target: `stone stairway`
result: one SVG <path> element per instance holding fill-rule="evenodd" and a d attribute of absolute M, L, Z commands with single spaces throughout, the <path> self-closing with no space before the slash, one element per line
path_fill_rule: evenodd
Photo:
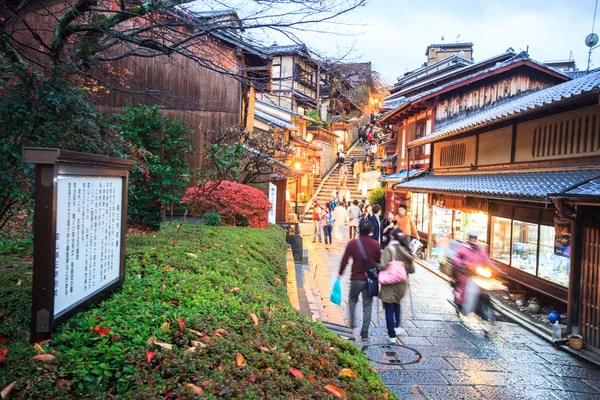
<path fill-rule="evenodd" d="M 359 200 L 359 202 L 363 199 L 362 194 L 358 189 L 359 178 L 354 180 L 350 166 L 353 158 L 357 160 L 364 160 L 364 151 L 362 143 L 358 142 L 350 148 L 350 152 L 346 155 L 345 162 L 349 171 L 346 185 L 348 190 L 350 191 L 351 200 Z M 332 174 L 325 179 L 322 188 L 312 196 L 316 196 L 320 205 L 323 205 L 331 200 L 331 194 L 338 185 L 340 174 L 338 165 Z M 313 207 L 311 201 L 310 207 L 304 215 L 305 220 L 311 220 Z M 317 190 L 324 179 L 315 179 L 314 185 L 314 189 Z"/>

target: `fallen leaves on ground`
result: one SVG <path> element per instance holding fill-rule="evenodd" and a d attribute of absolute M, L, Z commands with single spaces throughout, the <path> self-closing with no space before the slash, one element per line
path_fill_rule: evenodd
<path fill-rule="evenodd" d="M 304 379 L 304 376 L 302 372 L 295 368 L 291 367 L 289 369 L 289 373 L 293 375 L 295 377 L 302 379 Z"/>
<path fill-rule="evenodd" d="M 151 361 L 154 357 L 155 356 L 155 352 L 153 351 L 147 350 L 146 352 L 147 360 L 148 362 L 152 362 Z"/>
<path fill-rule="evenodd" d="M 198 387 L 197 385 L 189 383 L 185 387 L 190 390 L 195 394 L 198 395 L 203 395 L 204 392 L 203 392 L 202 388 Z"/>
<path fill-rule="evenodd" d="M 168 350 L 172 350 L 173 346 L 173 345 L 167 343 L 154 341 L 153 344 L 154 344 L 158 346 Z"/>
<path fill-rule="evenodd" d="M 100 327 L 102 326 L 98 325 L 94 327 L 92 331 L 95 333 L 96 333 L 101 336 L 105 336 L 109 334 L 110 330 L 110 328 L 104 327 Z"/>
<path fill-rule="evenodd" d="M 41 354 L 45 354 L 45 352 L 39 343 L 35 343 L 34 346 L 35 350 L 39 353 Z"/>
<path fill-rule="evenodd" d="M 243 355 L 239 353 L 237 353 L 235 357 L 236 365 L 241 368 L 244 363 L 245 359 Z"/>
<path fill-rule="evenodd" d="M 178 324 L 181 331 L 182 332 L 186 331 L 185 330 L 185 326 L 186 322 L 184 318 L 178 318 Z"/>
<path fill-rule="evenodd" d="M 358 378 L 358 373 L 348 368 L 344 368 L 339 372 L 338 377 L 349 377 Z"/>
<path fill-rule="evenodd" d="M 8 354 L 8 349 L 6 348 L 2 348 L 4 349 L 0 349 L 0 362 L 4 361 L 6 358 L 7 352 Z"/>
<path fill-rule="evenodd" d="M 5 336 L 1 335 L 0 336 L 0 344 L 7 345 L 8 345 L 8 340 Z"/>
<path fill-rule="evenodd" d="M 240 290 L 240 288 L 238 287 L 234 287 L 236 288 L 233 288 L 229 291 L 233 293 L 234 293 Z"/>
<path fill-rule="evenodd" d="M 32 360 L 41 361 L 51 361 L 57 358 L 54 355 L 50 354 L 39 354 L 41 355 L 37 355 L 31 358 Z"/>
<path fill-rule="evenodd" d="M 205 343 L 198 341 L 196 341 L 192 340 L 191 343 L 194 347 L 207 348 L 207 345 Z"/>
<path fill-rule="evenodd" d="M 11 383 L 5 388 L 0 392 L 0 397 L 3 399 L 7 397 L 16 385 L 16 381 L 15 381 Z"/>
<path fill-rule="evenodd" d="M 318 364 L 318 365 L 323 367 L 327 367 L 329 363 L 327 359 L 323 358 L 319 359 L 319 360 L 317 364 Z"/>
<path fill-rule="evenodd" d="M 343 399 L 348 399 L 347 394 L 341 389 L 333 385 L 325 385 L 324 388 L 333 395 L 338 398 Z"/>
<path fill-rule="evenodd" d="M 250 316 L 255 326 L 258 326 L 259 324 L 259 320 L 257 315 L 253 313 L 250 313 Z"/>
<path fill-rule="evenodd" d="M 197 259 L 199 257 L 196 254 L 192 253 L 186 253 L 187 256 L 191 258 Z"/>

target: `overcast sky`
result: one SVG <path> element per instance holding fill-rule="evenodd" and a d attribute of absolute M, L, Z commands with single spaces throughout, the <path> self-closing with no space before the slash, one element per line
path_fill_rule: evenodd
<path fill-rule="evenodd" d="M 579 69 L 586 70 L 588 49 L 584 43 L 585 37 L 591 32 L 595 0 L 427 0 L 370 0 L 369 4 L 343 18 L 344 25 L 325 28 L 334 31 L 338 34 L 302 33 L 301 37 L 309 46 L 330 54 L 342 53 L 354 43 L 353 57 L 359 61 L 371 61 L 375 68 L 389 84 L 395 82 L 397 77 L 420 66 L 425 60 L 425 49 L 430 44 L 440 42 L 442 35 L 447 43 L 459 41 L 474 42 L 474 57 L 476 61 L 504 52 L 507 48 L 512 47 L 517 51 L 529 48 L 530 57 L 539 61 L 568 59 L 571 51 Z M 600 65 L 600 48 L 592 53 L 592 67 Z M 599 31 L 600 24 L 596 24 L 595 32 Z"/>

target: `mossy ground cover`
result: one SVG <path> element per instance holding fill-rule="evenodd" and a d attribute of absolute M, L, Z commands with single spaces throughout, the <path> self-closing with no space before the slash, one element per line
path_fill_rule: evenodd
<path fill-rule="evenodd" d="M 76 316 L 59 328 L 51 341 L 36 348 L 28 343 L 29 337 L 31 282 L 31 262 L 20 255 L 3 254 L 0 262 L 0 350 L 0 383 L 0 391 L 16 381 L 8 398 L 152 398 L 319 399 L 336 398 L 336 388 L 342 389 L 350 399 L 379 399 L 388 397 L 383 383 L 356 346 L 343 341 L 292 309 L 287 299 L 284 231 L 272 225 L 268 230 L 185 225 L 177 233 L 173 228 L 128 239 L 127 278 L 123 288 L 109 299 Z M 31 359 L 45 353 L 48 360 Z"/>

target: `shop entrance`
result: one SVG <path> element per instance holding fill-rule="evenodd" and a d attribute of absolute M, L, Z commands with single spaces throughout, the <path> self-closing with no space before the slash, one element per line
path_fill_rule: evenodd
<path fill-rule="evenodd" d="M 586 216 L 583 220 L 583 225 L 581 235 L 583 249 L 581 263 L 581 332 L 585 344 L 590 347 L 596 350 L 600 350 L 600 252 L 600 210 L 597 208 L 588 208 L 583 212 Z"/>

